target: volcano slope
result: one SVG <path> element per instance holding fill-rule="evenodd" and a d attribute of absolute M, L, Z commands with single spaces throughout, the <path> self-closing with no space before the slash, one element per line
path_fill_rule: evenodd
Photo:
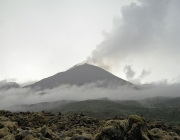
<path fill-rule="evenodd" d="M 70 115 L 64 115 L 60 113 L 56 115 L 50 112 L 24 112 L 14 113 L 7 111 L 0 110 L 0 139 L 3 140 L 180 140 L 180 126 L 174 127 L 165 125 L 163 122 L 159 121 L 146 120 L 145 118 L 135 115 L 131 115 L 127 118 L 120 117 L 117 116 L 111 119 L 105 120 L 99 120 L 95 118 L 86 116 L 85 114 L 81 113 Z"/>

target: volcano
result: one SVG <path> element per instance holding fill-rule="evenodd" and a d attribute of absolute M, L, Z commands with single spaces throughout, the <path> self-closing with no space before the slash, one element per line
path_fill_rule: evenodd
<path fill-rule="evenodd" d="M 58 73 L 54 75 L 41 80 L 31 85 L 26 86 L 26 87 L 43 89 L 52 88 L 63 85 L 71 85 L 82 86 L 82 85 L 94 83 L 98 85 L 99 86 L 107 86 L 109 82 L 110 83 L 115 82 L 118 86 L 122 86 L 126 85 L 130 86 L 133 85 L 133 84 L 118 77 L 99 67 L 85 63 L 83 64 L 79 64 L 74 66 L 66 71 Z"/>

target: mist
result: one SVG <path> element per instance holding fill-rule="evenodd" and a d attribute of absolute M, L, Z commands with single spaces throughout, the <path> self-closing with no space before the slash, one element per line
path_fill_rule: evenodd
<path fill-rule="evenodd" d="M 19 105 L 26 105 L 44 102 L 50 102 L 62 100 L 73 100 L 80 101 L 90 99 L 96 99 L 103 98 L 107 97 L 108 99 L 115 100 L 137 100 L 149 97 L 161 96 L 174 97 L 179 97 L 180 85 L 179 83 L 173 84 L 170 85 L 164 82 L 159 82 L 161 83 L 155 83 L 146 85 L 142 85 L 137 88 L 133 87 L 130 88 L 125 86 L 116 87 L 116 88 L 110 86 L 106 88 L 100 87 L 98 87 L 94 84 L 87 84 L 80 87 L 67 85 L 60 86 L 56 88 L 43 90 L 44 91 L 34 91 L 28 88 L 15 88 L 7 90 L 1 90 L 0 93 L 0 109 L 8 109 L 12 106 Z"/>

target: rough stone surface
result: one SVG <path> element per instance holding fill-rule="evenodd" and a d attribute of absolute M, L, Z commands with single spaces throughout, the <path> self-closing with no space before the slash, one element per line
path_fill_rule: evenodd
<path fill-rule="evenodd" d="M 64 115 L 60 113 L 56 115 L 50 112 L 25 112 L 13 113 L 8 111 L 0 110 L 0 140 L 180 140 L 180 127 L 176 126 L 165 125 L 162 121 L 155 121 L 149 120 L 147 122 L 145 118 L 134 115 L 130 115 L 128 118 L 124 119 L 121 117 L 117 117 L 113 119 L 103 120 L 99 120 L 95 118 L 89 117 L 81 113 L 76 114 L 72 115 Z"/>

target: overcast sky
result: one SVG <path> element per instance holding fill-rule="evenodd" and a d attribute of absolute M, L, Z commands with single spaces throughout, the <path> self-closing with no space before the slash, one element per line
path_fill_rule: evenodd
<path fill-rule="evenodd" d="M 180 20 L 180 0 L 140 0 L 136 1 L 130 0 L 15 0 L 0 0 L 0 81 L 6 79 L 10 81 L 24 82 L 29 81 L 39 80 L 65 70 L 74 65 L 83 61 L 87 61 L 101 67 L 126 80 L 143 83 L 148 82 L 161 81 L 165 79 L 169 82 L 178 82 L 180 79 Z"/>

